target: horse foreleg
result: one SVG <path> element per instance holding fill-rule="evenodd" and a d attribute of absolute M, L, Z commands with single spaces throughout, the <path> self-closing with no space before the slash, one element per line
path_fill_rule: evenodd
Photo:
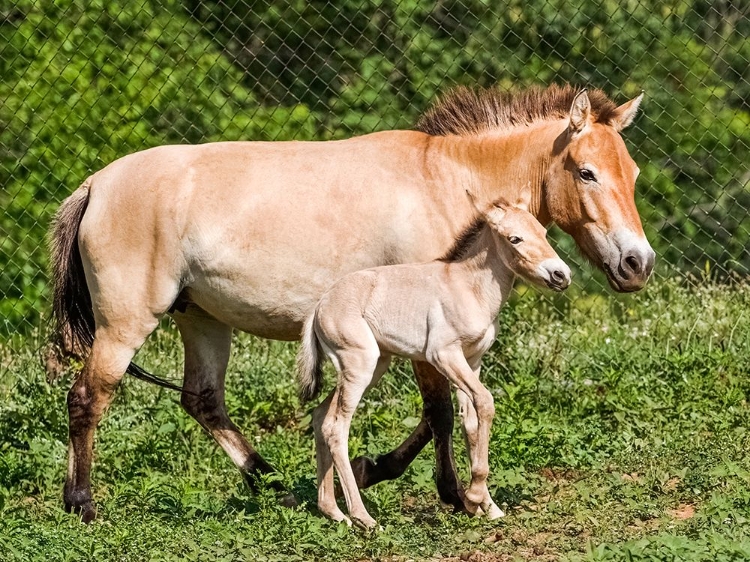
<path fill-rule="evenodd" d="M 422 418 L 418 425 L 401 445 L 396 449 L 386 454 L 378 456 L 374 459 L 364 456 L 357 457 L 350 462 L 358 485 L 362 489 L 367 488 L 385 480 L 393 480 L 400 477 L 417 456 L 432 439 L 432 432 L 426 420 Z"/>
<path fill-rule="evenodd" d="M 224 380 L 230 353 L 232 328 L 206 315 L 199 309 L 189 308 L 186 314 L 175 314 L 174 319 L 182 336 L 185 353 L 185 374 L 181 402 L 186 411 L 207 431 L 224 450 L 240 470 L 248 484 L 256 490 L 260 475 L 274 472 L 273 467 L 261 457 L 231 420 L 226 410 Z M 284 505 L 295 505 L 296 501 L 290 493 L 281 500 Z M 278 492 L 285 492 L 283 486 L 276 481 L 269 485 Z"/>

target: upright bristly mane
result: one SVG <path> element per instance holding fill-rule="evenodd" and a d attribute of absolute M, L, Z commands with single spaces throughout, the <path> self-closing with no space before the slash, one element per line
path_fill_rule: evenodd
<path fill-rule="evenodd" d="M 504 129 L 518 125 L 529 124 L 539 120 L 568 117 L 574 97 L 582 89 L 569 85 L 552 85 L 545 88 L 535 86 L 516 92 L 506 92 L 496 88 L 474 88 L 458 87 L 441 98 L 421 117 L 416 126 L 417 130 L 436 136 L 457 135 L 474 135 L 497 129 Z M 588 89 L 587 93 L 591 106 L 591 112 L 595 122 L 610 124 L 617 106 L 601 89 Z"/>

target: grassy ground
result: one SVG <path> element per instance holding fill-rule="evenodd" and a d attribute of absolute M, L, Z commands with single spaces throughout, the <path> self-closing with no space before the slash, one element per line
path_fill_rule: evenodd
<path fill-rule="evenodd" d="M 695 284 L 690 288 L 662 280 L 637 297 L 592 296 L 550 303 L 529 292 L 503 313 L 504 331 L 485 361 L 484 379 L 496 397 L 497 414 L 491 441 L 491 492 L 510 514 L 497 524 L 453 515 L 439 506 L 433 479 L 432 448 L 427 448 L 400 481 L 381 484 L 365 492 L 367 503 L 384 530 L 369 536 L 322 519 L 314 508 L 314 461 L 309 409 L 297 403 L 291 370 L 295 346 L 238 337 L 227 380 L 230 413 L 262 453 L 279 468 L 281 480 L 305 502 L 297 510 L 278 507 L 272 494 L 250 495 L 228 459 L 180 408 L 176 394 L 126 378 L 98 434 L 94 472 L 94 492 L 100 518 L 88 527 L 62 511 L 61 492 L 65 468 L 67 420 L 65 398 L 71 374 L 49 386 L 35 352 L 0 347 L 0 560 L 185 560 L 434 559 L 455 557 L 464 560 L 750 560 L 750 438 L 749 427 L 750 285 Z M 416 423 L 421 404 L 407 364 L 395 365 L 379 387 L 369 394 L 355 418 L 351 446 L 354 453 L 383 453 L 398 443 Z M 177 376 L 182 353 L 169 330 L 158 332 L 138 359 L 162 375 Z M 467 471 L 459 438 L 456 452 L 464 480 Z"/>

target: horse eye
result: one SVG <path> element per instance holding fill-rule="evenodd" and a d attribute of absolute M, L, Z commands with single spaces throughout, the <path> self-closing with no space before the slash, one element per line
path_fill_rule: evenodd
<path fill-rule="evenodd" d="M 516 236 L 510 236 L 509 239 L 510 243 L 516 245 L 522 242 L 524 240 L 520 237 Z"/>
<path fill-rule="evenodd" d="M 585 169 L 581 169 L 580 171 L 579 169 L 579 174 L 582 180 L 585 181 L 589 182 L 594 181 L 596 180 L 595 176 L 591 170 Z"/>

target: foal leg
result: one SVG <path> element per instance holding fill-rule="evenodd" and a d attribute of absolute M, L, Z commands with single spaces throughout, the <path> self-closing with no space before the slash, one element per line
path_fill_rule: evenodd
<path fill-rule="evenodd" d="M 337 353 L 338 362 L 335 363 L 340 370 L 338 384 L 331 401 L 332 405 L 322 423 L 321 431 L 323 438 L 331 453 L 335 467 L 339 477 L 351 519 L 360 526 L 366 529 L 375 528 L 376 522 L 368 513 L 361 498 L 348 455 L 348 440 L 351 421 L 355 410 L 365 391 L 385 369 L 378 369 L 379 363 L 377 346 L 373 345 L 373 349 L 361 349 L 341 351 Z"/>
<path fill-rule="evenodd" d="M 313 425 L 315 437 L 318 493 L 318 507 L 321 512 L 336 522 L 345 521 L 351 526 L 351 521 L 341 510 L 336 502 L 335 491 L 333 458 L 328 444 L 324 438 L 322 429 L 325 420 L 330 416 L 335 416 L 334 400 L 338 401 L 338 395 L 335 388 L 313 412 Z"/>
<path fill-rule="evenodd" d="M 471 450 L 472 444 L 477 442 L 479 438 L 478 429 L 478 416 L 469 396 L 463 390 L 457 390 L 457 396 L 459 407 L 459 411 L 462 421 L 462 427 L 467 450 Z M 497 506 L 491 497 L 485 482 L 484 491 L 485 496 L 481 503 L 482 506 L 489 506 L 484 513 L 489 520 L 493 520 L 505 516 L 504 512 Z"/>
<path fill-rule="evenodd" d="M 323 435 L 323 425 L 326 420 L 335 420 L 340 399 L 338 388 L 342 382 L 338 382 L 337 386 L 315 410 L 313 416 L 313 424 L 315 432 L 316 446 L 316 455 L 318 471 L 318 504 L 320 511 L 335 521 L 340 521 L 344 520 L 351 524 L 350 520 L 341 511 L 336 503 L 333 469 L 333 458 L 332 453 Z M 375 385 L 386 371 L 390 363 L 391 356 L 381 356 L 378 360 L 370 383 L 367 388 Z"/>
<path fill-rule="evenodd" d="M 126 325 L 110 324 L 103 328 L 96 328 L 94 342 L 83 369 L 72 386 L 67 398 L 69 417 L 69 434 L 68 467 L 63 496 L 66 511 L 80 514 L 83 522 L 88 523 L 96 517 L 96 511 L 92 498 L 90 477 L 93 452 L 93 444 L 95 429 L 111 401 L 113 393 L 123 376 L 136 351 L 156 325 L 156 320 L 139 325 Z"/>
<path fill-rule="evenodd" d="M 185 353 L 184 381 L 181 402 L 186 411 L 209 433 L 224 450 L 239 469 L 250 486 L 255 490 L 259 474 L 274 472 L 273 468 L 259 455 L 228 416 L 225 403 L 225 376 L 230 353 L 232 328 L 208 315 L 198 308 L 190 306 L 185 314 L 175 313 L 174 319 L 182 337 Z M 282 499 L 282 504 L 290 506 L 297 503 L 291 494 Z M 283 486 L 276 481 L 270 485 L 277 491 L 284 491 Z"/>
<path fill-rule="evenodd" d="M 475 435 L 477 439 L 470 439 L 468 443 L 471 469 L 471 483 L 465 494 L 469 511 L 475 514 L 480 507 L 486 513 L 490 511 L 489 496 L 486 485 L 489 469 L 488 460 L 489 438 L 492 419 L 494 415 L 494 405 L 492 395 L 481 383 L 475 371 L 471 369 L 460 349 L 440 350 L 434 359 L 436 367 L 455 385 L 469 396 L 476 413 L 477 427 L 476 431 L 466 431 L 470 435 Z"/>
<path fill-rule="evenodd" d="M 436 462 L 436 481 L 439 497 L 444 504 L 451 505 L 457 513 L 466 510 L 464 489 L 458 477 L 454 458 L 452 436 L 454 424 L 453 407 L 450 382 L 436 369 L 428 363 L 421 363 L 413 362 L 414 369 L 423 400 L 423 418 L 429 426 L 434 439 Z"/>
<path fill-rule="evenodd" d="M 358 457 L 351 462 L 360 488 L 366 488 L 382 481 L 400 477 L 422 449 L 435 435 L 436 481 L 439 495 L 442 502 L 453 506 L 456 511 L 465 511 L 463 488 L 457 475 L 452 448 L 453 412 L 450 383 L 434 367 L 427 363 L 414 361 L 412 365 L 423 400 L 423 416 L 418 425 L 404 442 L 396 449 L 373 460 L 367 457 Z"/>

